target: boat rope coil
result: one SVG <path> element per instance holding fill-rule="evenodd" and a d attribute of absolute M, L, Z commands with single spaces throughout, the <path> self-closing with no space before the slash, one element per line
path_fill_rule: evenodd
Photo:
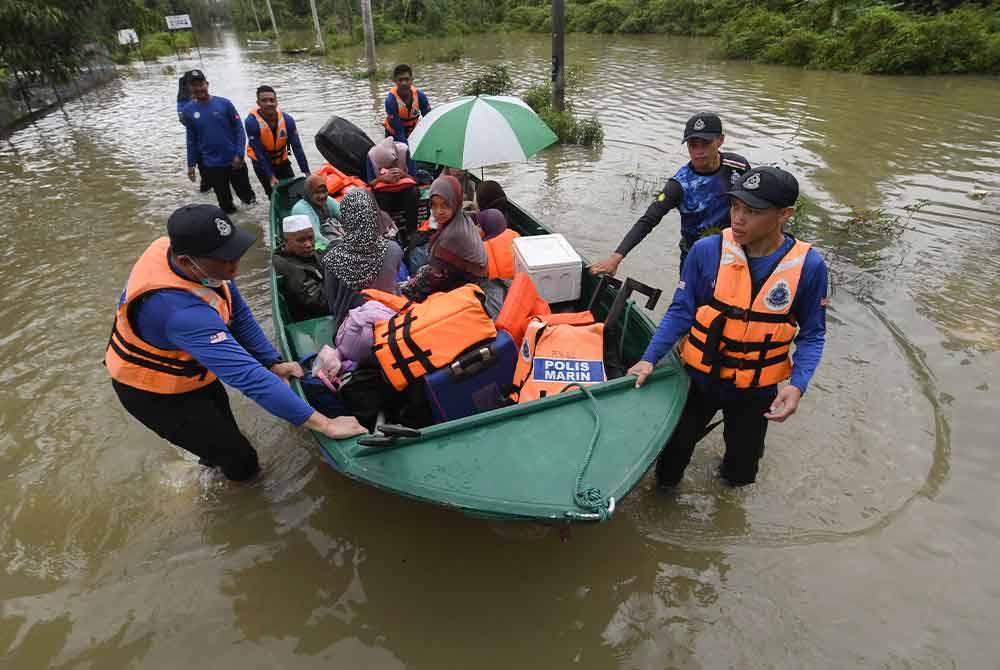
<path fill-rule="evenodd" d="M 583 488 L 583 481 L 594 454 L 600 437 L 601 425 L 599 405 L 590 390 L 582 384 L 574 382 L 564 387 L 564 391 L 575 387 L 582 391 L 587 397 L 589 401 L 589 407 L 594 418 L 594 427 L 585 460 L 576 479 L 573 498 L 576 505 L 590 514 L 595 514 L 601 522 L 610 519 L 614 508 L 614 498 L 606 498 L 601 490 L 595 487 Z"/>

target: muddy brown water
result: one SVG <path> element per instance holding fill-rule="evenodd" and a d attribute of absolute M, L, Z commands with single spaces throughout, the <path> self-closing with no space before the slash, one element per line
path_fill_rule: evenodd
<path fill-rule="evenodd" d="M 0 668 L 462 668 L 997 667 L 1000 602 L 1000 448 L 1000 308 L 1000 84 L 990 77 L 876 78 L 711 60 L 705 43 L 680 39 L 572 36 L 567 59 L 581 69 L 577 110 L 600 117 L 608 138 L 603 149 L 551 148 L 527 164 L 487 170 L 516 200 L 592 258 L 610 251 L 649 201 L 648 191 L 686 160 L 679 138 L 687 115 L 709 107 L 725 117 L 728 149 L 793 170 L 813 205 L 796 232 L 828 253 L 835 278 L 825 359 L 795 418 L 771 428 L 760 481 L 747 489 L 727 491 L 711 475 L 722 448 L 720 434 L 703 442 L 678 493 L 658 494 L 648 476 L 607 525 L 574 529 L 568 542 L 546 527 L 482 522 L 387 495 L 344 479 L 323 463 L 310 439 L 233 393 L 237 418 L 260 452 L 267 476 L 253 486 L 226 485 L 145 430 L 119 407 L 100 364 L 115 300 L 132 263 L 180 203 L 207 201 L 185 180 L 182 130 L 173 112 L 177 77 L 140 65 L 118 81 L 0 140 L 2 262 L 0 268 Z M 213 91 L 248 109 L 257 83 L 271 83 L 308 138 L 334 112 L 376 134 L 384 84 L 352 79 L 354 65 L 244 50 L 230 34 L 202 52 Z M 508 61 L 519 90 L 545 79 L 550 51 L 545 36 L 483 36 L 466 39 L 461 62 L 418 65 L 416 82 L 435 102 L 448 99 L 485 63 Z M 677 275 L 678 220 L 673 213 L 623 264 L 623 273 L 670 290 Z M 259 243 L 245 259 L 239 285 L 270 333 L 265 249 Z M 379 50 L 384 61 L 417 60 L 437 44 Z M 259 228 L 267 213 L 262 205 L 235 215 L 239 225 Z M 847 223 L 852 210 L 882 210 L 881 224 Z M 313 167 L 322 161 L 309 140 L 305 143 Z"/>

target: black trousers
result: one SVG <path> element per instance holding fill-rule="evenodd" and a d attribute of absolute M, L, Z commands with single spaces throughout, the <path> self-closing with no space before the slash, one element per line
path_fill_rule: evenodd
<path fill-rule="evenodd" d="M 256 197 L 250 184 L 248 170 L 244 161 L 239 169 L 233 169 L 230 165 L 224 166 L 203 166 L 203 180 L 210 184 L 215 193 L 220 208 L 229 214 L 236 211 L 233 201 L 232 190 L 245 205 L 256 201 Z"/>
<path fill-rule="evenodd" d="M 125 409 L 145 426 L 167 441 L 200 457 L 204 465 L 219 467 L 229 480 L 241 481 L 253 478 L 259 470 L 257 453 L 239 429 L 232 413 L 227 393 L 222 383 L 218 380 L 203 388 L 191 392 L 173 395 L 159 394 L 141 390 L 112 380 L 113 387 Z"/>
<path fill-rule="evenodd" d="M 404 226 L 400 237 L 405 247 L 407 239 L 416 231 L 419 224 L 417 220 L 417 214 L 420 192 L 415 186 L 408 189 L 393 192 L 387 191 L 374 191 L 376 201 L 381 209 L 391 214 L 402 211 L 404 216 Z"/>
<path fill-rule="evenodd" d="M 293 169 L 290 160 L 286 160 L 282 163 L 277 165 L 271 165 L 272 173 L 280 179 L 288 179 L 294 177 Z M 266 196 L 270 198 L 272 189 L 269 177 L 266 176 L 259 167 L 259 161 L 252 161 L 254 172 L 264 191 Z"/>
<path fill-rule="evenodd" d="M 738 486 L 754 483 L 759 461 L 763 454 L 768 421 L 764 417 L 776 395 L 776 390 L 755 390 L 744 392 L 734 392 L 731 397 L 724 397 L 717 393 L 705 393 L 692 383 L 681 417 L 671 437 L 660 454 L 656 468 L 657 483 L 662 486 L 672 486 L 679 483 L 692 456 L 694 448 L 702 433 L 719 409 L 723 411 L 725 452 L 719 474 L 731 485 Z"/>

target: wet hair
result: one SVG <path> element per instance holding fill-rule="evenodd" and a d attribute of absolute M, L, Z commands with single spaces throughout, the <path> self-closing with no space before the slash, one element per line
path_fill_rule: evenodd
<path fill-rule="evenodd" d="M 263 93 L 268 92 L 274 94 L 276 97 L 276 93 L 274 88 L 268 85 L 260 85 L 256 90 L 256 97 L 259 97 Z"/>
<path fill-rule="evenodd" d="M 413 72 L 410 66 L 406 64 L 398 64 L 393 71 L 393 80 L 404 74 L 408 74 L 412 77 Z"/>

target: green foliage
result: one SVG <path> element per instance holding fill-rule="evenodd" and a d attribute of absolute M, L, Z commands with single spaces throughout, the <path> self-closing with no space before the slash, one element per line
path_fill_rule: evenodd
<path fill-rule="evenodd" d="M 492 66 L 483 74 L 465 83 L 462 89 L 462 95 L 470 96 L 479 95 L 501 95 L 510 93 L 513 83 L 507 65 L 499 64 Z"/>
<path fill-rule="evenodd" d="M 576 144 L 584 146 L 603 146 L 604 136 L 603 128 L 595 116 L 585 119 L 578 119 L 573 112 L 572 102 L 567 99 L 565 111 L 557 112 L 552 107 L 551 90 L 548 84 L 540 84 L 526 90 L 521 97 L 545 122 L 557 136 L 561 144 Z M 567 77 L 567 92 L 579 90 L 578 73 L 571 73 Z"/>
<path fill-rule="evenodd" d="M 568 15 L 567 27 L 569 31 L 597 33 L 615 33 L 633 10 L 633 6 L 624 0 L 592 0 L 594 1 L 584 6 L 581 10 Z"/>

